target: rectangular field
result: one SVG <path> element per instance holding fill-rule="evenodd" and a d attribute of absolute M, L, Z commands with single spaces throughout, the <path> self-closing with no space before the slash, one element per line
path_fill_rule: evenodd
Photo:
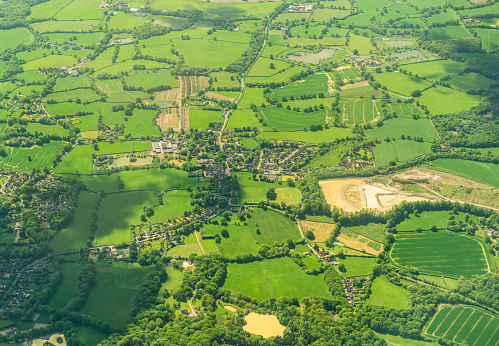
<path fill-rule="evenodd" d="M 274 129 L 278 131 L 288 131 L 301 130 L 313 124 L 316 125 L 321 125 L 326 123 L 326 110 L 322 110 L 311 112 L 299 112 L 279 107 L 266 107 L 264 108 L 258 108 L 259 117 L 260 115 L 267 124 L 270 129 Z"/>
<path fill-rule="evenodd" d="M 368 123 L 380 118 L 379 117 L 378 106 L 376 101 L 372 100 L 348 100 L 343 102 L 340 106 L 343 110 L 342 120 L 347 124 L 352 125 Z"/>
<path fill-rule="evenodd" d="M 330 294 L 321 274 L 316 276 L 305 274 L 300 267 L 293 262 L 289 257 L 266 260 L 244 264 L 230 263 L 227 269 L 227 278 L 225 282 L 224 288 L 233 291 L 237 291 L 249 296 L 263 300 L 280 297 L 294 297 L 300 299 L 307 297 L 329 297 Z"/>
<path fill-rule="evenodd" d="M 480 308 L 470 306 L 458 305 L 454 306 L 450 305 L 441 305 L 437 312 L 428 325 L 423 331 L 428 336 L 441 338 L 458 343 L 466 342 L 469 345 L 478 345 L 483 346 L 496 345 L 499 337 L 499 317 Z"/>
<path fill-rule="evenodd" d="M 465 236 L 446 231 L 430 232 L 432 231 L 424 231 L 420 233 L 416 232 L 410 232 L 398 233 L 396 236 L 396 242 L 391 253 L 391 257 L 394 262 L 402 266 L 413 267 L 425 272 L 456 277 L 463 276 L 469 278 L 486 274 L 488 271 L 488 263 L 485 257 L 484 250 L 479 242 L 470 237 Z"/>

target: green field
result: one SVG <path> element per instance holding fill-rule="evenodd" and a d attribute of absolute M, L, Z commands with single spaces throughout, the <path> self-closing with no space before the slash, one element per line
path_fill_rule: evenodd
<path fill-rule="evenodd" d="M 141 87 L 147 90 L 147 89 L 163 85 L 168 85 L 174 88 L 178 87 L 178 82 L 175 77 L 171 75 L 170 71 L 165 69 L 166 70 L 155 70 L 151 71 L 147 70 L 131 71 L 128 75 L 124 77 L 126 84 L 137 88 Z"/>
<path fill-rule="evenodd" d="M 359 55 L 364 55 L 368 54 L 372 51 L 375 50 L 374 46 L 372 45 L 369 37 L 366 37 L 358 35 L 350 35 L 348 46 L 349 50 L 353 52 L 355 50 L 357 50 Z"/>
<path fill-rule="evenodd" d="M 396 242 L 391 253 L 391 257 L 396 264 L 403 266 L 414 267 L 424 272 L 435 274 L 446 275 L 454 277 L 464 276 L 469 278 L 486 274 L 488 270 L 487 261 L 481 243 L 469 237 L 445 231 L 432 232 L 430 231 L 423 231 L 422 233 L 414 232 L 407 232 L 396 234 Z"/>
<path fill-rule="evenodd" d="M 53 249 L 58 252 L 83 248 L 86 247 L 90 231 L 90 220 L 89 216 L 93 210 L 95 202 L 97 199 L 97 195 L 85 191 L 81 191 L 78 197 L 78 205 L 72 223 L 66 228 L 56 234 L 51 243 Z"/>
<path fill-rule="evenodd" d="M 328 289 L 321 275 L 314 276 L 305 274 L 300 267 L 293 262 L 289 257 L 266 260 L 243 264 L 229 263 L 224 288 L 233 291 L 237 291 L 249 296 L 264 300 L 281 297 L 294 297 L 300 299 L 307 297 L 330 297 Z"/>
<path fill-rule="evenodd" d="M 430 230 L 433 225 L 437 226 L 438 229 L 445 229 L 449 215 L 450 211 L 426 211 L 416 216 L 412 214 L 407 218 L 397 225 L 397 230 L 402 231 L 414 231 L 418 227 L 424 230 Z M 457 220 L 464 220 L 464 214 L 460 213 L 462 214 L 454 215 Z"/>
<path fill-rule="evenodd" d="M 373 148 L 373 152 L 375 159 L 376 166 L 387 166 L 391 161 L 400 162 L 406 161 L 416 157 L 431 153 L 432 144 L 427 142 L 417 142 L 413 140 L 400 140 L 379 143 Z"/>
<path fill-rule="evenodd" d="M 277 194 L 276 203 L 284 202 L 287 204 L 297 204 L 301 202 L 301 194 L 298 188 L 294 187 L 292 188 L 287 186 L 287 184 L 279 185 L 276 183 L 271 183 L 259 181 L 255 181 L 251 179 L 252 175 L 251 173 L 244 173 L 242 172 L 237 174 L 239 185 L 239 189 L 238 200 L 247 202 L 248 203 L 258 203 L 266 200 L 266 193 L 270 187 L 274 187 Z"/>
<path fill-rule="evenodd" d="M 405 288 L 396 285 L 391 282 L 383 275 L 374 279 L 371 286 L 372 293 L 367 301 L 368 304 L 387 307 L 387 308 L 402 309 L 409 309 L 410 307 L 408 296 L 408 292 Z"/>
<path fill-rule="evenodd" d="M 435 60 L 437 61 L 432 61 L 412 64 L 403 66 L 403 69 L 413 73 L 413 75 L 426 78 L 430 80 L 438 80 L 445 76 L 454 76 L 458 74 L 464 70 L 464 63 L 455 61 L 445 60 Z"/>
<path fill-rule="evenodd" d="M 428 119 L 422 118 L 415 120 L 411 118 L 400 117 L 394 118 L 384 122 L 383 126 L 379 127 L 375 127 L 371 130 L 366 131 L 366 136 L 370 139 L 385 139 L 386 137 L 399 139 L 401 135 L 416 137 L 422 137 L 424 141 L 430 142 L 437 137 L 436 133 Z"/>
<path fill-rule="evenodd" d="M 272 95 L 277 98 L 287 97 L 300 95 L 307 94 L 316 94 L 321 93 L 328 94 L 328 79 L 326 75 L 322 74 L 316 74 L 318 75 L 313 75 L 302 81 L 299 81 L 288 84 L 286 86 L 279 88 L 273 90 Z"/>
<path fill-rule="evenodd" d="M 428 342 L 410 339 L 404 338 L 400 336 L 391 335 L 387 334 L 382 334 L 374 332 L 380 338 L 384 340 L 390 345 L 394 345 L 415 346 L 438 346 L 440 345 L 436 342 Z"/>
<path fill-rule="evenodd" d="M 499 165 L 491 163 L 472 161 L 457 159 L 439 159 L 431 162 L 426 165 L 429 168 L 446 172 L 467 178 L 479 181 L 484 183 L 499 188 Z"/>
<path fill-rule="evenodd" d="M 377 73 L 373 75 L 376 81 L 387 87 L 388 90 L 407 96 L 410 96 L 413 91 L 418 90 L 423 90 L 433 85 L 429 82 L 420 78 L 397 72 L 386 72 L 384 73 Z"/>
<path fill-rule="evenodd" d="M 339 259 L 340 263 L 344 264 L 346 268 L 346 272 L 340 272 L 341 275 L 345 277 L 350 277 L 366 275 L 370 274 L 372 270 L 372 266 L 375 262 L 375 257 L 356 257 L 350 256 L 343 259 Z"/>
<path fill-rule="evenodd" d="M 189 193 L 182 191 L 172 191 L 163 196 L 164 205 L 158 205 L 157 193 L 152 191 L 133 191 L 114 194 L 110 194 L 106 195 L 102 202 L 98 212 L 98 217 L 97 228 L 95 243 L 100 246 L 125 242 L 130 240 L 132 236 L 130 229 L 130 225 L 142 224 L 140 217 L 143 213 L 143 206 L 151 206 L 154 210 L 154 215 L 147 220 L 154 223 L 166 221 L 180 216 L 186 210 L 191 209 Z"/>
<path fill-rule="evenodd" d="M 69 301 L 71 299 L 76 297 L 76 284 L 78 275 L 80 270 L 83 269 L 83 266 L 77 263 L 72 262 L 69 262 L 61 264 L 61 269 L 63 278 L 54 293 L 48 304 L 53 308 L 58 309 L 62 309 Z"/>
<path fill-rule="evenodd" d="M 5 147 L 8 155 L 0 159 L 0 166 L 7 170 L 15 170 L 19 171 L 30 172 L 34 169 L 42 169 L 46 167 L 53 167 L 53 161 L 57 155 L 61 153 L 63 148 L 66 143 L 62 142 L 53 142 L 40 146 L 34 146 L 30 148 L 25 148 Z"/>
<path fill-rule="evenodd" d="M 495 81 L 480 74 L 476 73 L 464 73 L 466 74 L 456 76 L 449 81 L 451 86 L 462 91 L 466 91 L 470 89 L 477 89 L 481 88 L 485 89 L 489 88 L 491 84 L 495 82 Z"/>
<path fill-rule="evenodd" d="M 458 343 L 465 343 L 469 345 L 482 345 L 480 346 L 496 345 L 499 334 L 499 317 L 480 308 L 462 305 L 441 305 L 435 315 L 430 321 L 428 326 L 424 329 L 424 333 L 429 336 L 441 338 Z"/>
<path fill-rule="evenodd" d="M 288 141 L 301 141 L 307 143 L 312 143 L 331 142 L 338 138 L 344 138 L 349 136 L 352 134 L 351 129 L 347 128 L 329 127 L 331 128 L 316 132 L 308 131 L 282 132 L 263 132 L 259 133 L 258 138 L 265 139 L 270 139 Z"/>
<path fill-rule="evenodd" d="M 430 29 L 429 36 L 434 40 L 446 40 L 464 38 L 472 36 L 469 31 L 462 26 L 458 25 L 459 26 L 449 26 L 434 28 Z"/>
<path fill-rule="evenodd" d="M 77 146 L 63 158 L 62 162 L 55 168 L 55 173 L 64 173 L 87 174 L 91 174 L 93 169 L 92 160 L 92 154 L 93 150 L 90 145 L 80 145 Z"/>
<path fill-rule="evenodd" d="M 479 95 L 471 95 L 449 88 L 438 86 L 429 89 L 423 92 L 422 96 L 417 98 L 418 101 L 427 106 L 430 114 L 445 114 L 454 113 L 465 110 L 468 110 L 473 107 L 477 106 L 481 98 Z"/>
<path fill-rule="evenodd" d="M 189 111 L 189 128 L 194 129 L 203 129 L 208 128 L 210 123 L 223 123 L 224 119 L 221 111 L 215 111 L 199 109 L 191 108 Z"/>
<path fill-rule="evenodd" d="M 343 109 L 342 120 L 347 124 L 352 125 L 369 123 L 378 119 L 379 119 L 380 115 L 378 108 L 379 106 L 376 101 L 368 100 L 346 100 L 339 106 Z"/>
<path fill-rule="evenodd" d="M 122 262 L 118 262 L 112 265 L 108 264 L 97 264 L 96 267 L 97 272 L 96 281 L 90 292 L 87 300 L 80 312 L 96 318 L 118 328 L 122 328 L 125 323 L 132 308 L 132 299 L 135 294 L 143 283 L 150 270 L 150 267 L 140 267 L 137 263 L 131 264 Z"/>
<path fill-rule="evenodd" d="M 258 244 L 271 244 L 277 241 L 280 242 L 289 239 L 297 240 L 301 238 L 299 232 L 297 225 L 291 221 L 291 220 L 280 213 L 270 210 L 265 211 L 264 209 L 254 208 L 252 217 L 247 221 L 249 228 L 253 235 L 253 237 L 257 240 Z M 256 230 L 260 230 L 260 235 Z"/>
<path fill-rule="evenodd" d="M 10 48 L 14 48 L 20 44 L 29 44 L 33 39 L 32 34 L 25 28 L 14 28 L 16 29 L 4 30 L 0 30 L 0 37 L 3 37 L 0 41 L 0 52 L 6 49 Z"/>
<path fill-rule="evenodd" d="M 327 112 L 327 110 L 322 110 L 311 112 L 299 112 L 280 107 L 270 106 L 272 107 L 264 107 L 258 108 L 258 115 L 264 119 L 267 124 L 268 128 L 279 131 L 288 131 L 301 130 L 311 125 L 320 125 L 325 124 Z"/>

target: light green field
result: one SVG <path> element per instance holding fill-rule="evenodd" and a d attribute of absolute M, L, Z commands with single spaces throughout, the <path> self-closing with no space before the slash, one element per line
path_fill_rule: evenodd
<path fill-rule="evenodd" d="M 430 37 L 435 40 L 446 40 L 464 38 L 473 36 L 463 26 L 459 25 L 457 26 L 450 26 L 434 28 L 430 29 L 429 34 Z"/>
<path fill-rule="evenodd" d="M 68 102 L 77 101 L 78 98 L 83 102 L 92 102 L 100 99 L 100 96 L 96 94 L 93 90 L 89 89 L 76 89 L 67 91 L 49 94 L 47 97 L 48 100 L 52 100 L 58 102 Z"/>
<path fill-rule="evenodd" d="M 173 257 L 171 258 L 176 258 L 180 257 L 184 258 L 188 258 L 190 254 L 202 255 L 203 253 L 197 241 L 194 233 L 192 233 L 184 239 L 185 245 L 179 245 L 167 251 L 167 255 Z"/>
<path fill-rule="evenodd" d="M 78 275 L 80 270 L 83 269 L 83 266 L 77 263 L 72 262 L 69 262 L 61 264 L 61 269 L 63 277 L 62 280 L 58 286 L 48 304 L 51 308 L 59 309 L 63 308 L 69 301 L 71 299 L 76 297 L 76 284 Z"/>
<path fill-rule="evenodd" d="M 128 120 L 125 125 L 125 133 L 131 133 L 134 138 L 144 137 L 151 136 L 156 136 L 161 135 L 157 125 L 153 123 L 153 118 L 156 111 L 150 110 L 135 109 L 132 116 L 127 118 Z"/>
<path fill-rule="evenodd" d="M 229 129 L 248 127 L 253 128 L 263 128 L 262 124 L 259 122 L 258 118 L 252 110 L 248 109 L 242 110 L 235 110 L 231 115 L 228 122 L 227 127 Z"/>
<path fill-rule="evenodd" d="M 387 166 L 391 161 L 402 162 L 423 155 L 431 153 L 432 144 L 427 142 L 418 142 L 411 140 L 399 140 L 401 139 L 387 143 L 385 142 L 378 144 L 373 148 L 373 152 L 375 159 L 376 166 Z"/>
<path fill-rule="evenodd" d="M 487 163 L 474 161 L 470 161 L 458 159 L 438 159 L 426 165 L 429 168 L 446 172 L 482 182 L 490 185 L 499 188 L 499 165 L 491 163 Z"/>
<path fill-rule="evenodd" d="M 29 61 L 23 66 L 24 71 L 38 70 L 40 68 L 59 68 L 63 66 L 72 66 L 76 64 L 77 60 L 72 56 L 64 55 L 60 55 L 54 54 L 56 55 L 48 55 L 47 57 L 43 57 L 35 60 Z"/>
<path fill-rule="evenodd" d="M 224 287 L 232 291 L 237 291 L 249 296 L 263 300 L 280 297 L 294 297 L 300 299 L 307 297 L 330 297 L 328 289 L 323 279 L 322 275 L 314 276 L 305 274 L 291 259 L 286 257 L 276 259 L 259 261 L 245 264 L 230 263 L 228 266 L 228 272 Z"/>
<path fill-rule="evenodd" d="M 470 89 L 480 89 L 478 88 L 488 89 L 492 83 L 496 82 L 495 81 L 477 73 L 468 73 L 457 76 L 453 78 L 448 82 L 452 85 L 451 86 L 462 91 L 466 91 Z"/>
<path fill-rule="evenodd" d="M 338 138 L 344 138 L 351 135 L 351 129 L 345 128 L 329 127 L 331 128 L 325 130 L 312 132 L 312 131 L 279 132 L 261 132 L 258 136 L 258 138 L 272 139 L 276 140 L 295 141 L 300 141 L 308 143 L 312 143 L 331 142 Z"/>
<path fill-rule="evenodd" d="M 110 142 L 102 142 L 98 143 L 98 149 L 95 153 L 98 155 L 104 155 L 124 153 L 140 152 L 147 151 L 151 149 L 151 142 L 131 141 L 117 141 L 112 143 Z"/>
<path fill-rule="evenodd" d="M 4 30 L 0 30 L 0 37 L 3 37 L 0 41 L 0 51 L 10 48 L 14 48 L 21 44 L 30 44 L 33 39 L 32 34 L 25 28 L 14 28 L 16 29 Z"/>
<path fill-rule="evenodd" d="M 284 202 L 287 204 L 296 204 L 301 202 L 301 194 L 298 188 L 291 188 L 286 185 L 288 184 L 279 185 L 276 183 L 270 183 L 259 181 L 250 180 L 253 174 L 241 172 L 237 174 L 239 185 L 239 190 L 238 201 L 245 201 L 249 203 L 258 203 L 266 200 L 266 193 L 270 187 L 274 187 L 277 194 L 276 203 Z"/>
<path fill-rule="evenodd" d="M 375 49 L 372 45 L 369 37 L 366 37 L 353 34 L 355 35 L 350 35 L 348 46 L 349 50 L 353 52 L 356 48 L 358 50 L 358 54 L 360 55 L 364 55 L 368 54 Z"/>
<path fill-rule="evenodd" d="M 189 111 L 189 128 L 194 129 L 203 129 L 208 128 L 210 123 L 223 123 L 224 120 L 221 111 L 214 111 L 198 109 L 191 108 Z"/>
<path fill-rule="evenodd" d="M 238 108 L 239 110 L 243 109 L 250 108 L 251 104 L 253 104 L 257 106 L 261 106 L 262 103 L 267 104 L 268 104 L 263 94 L 263 89 L 261 88 L 245 88 L 244 90 L 244 94 L 242 98 L 238 104 Z"/>
<path fill-rule="evenodd" d="M 98 5 L 98 1 L 94 0 L 73 0 L 66 6 L 60 9 L 55 16 L 56 19 L 61 20 L 82 20 L 101 19 L 104 15 L 103 11 L 99 9 Z"/>
<path fill-rule="evenodd" d="M 436 342 L 426 342 L 417 340 L 402 338 L 404 337 L 385 334 L 375 333 L 378 337 L 384 340 L 389 344 L 397 345 L 412 346 L 437 346 L 440 345 Z"/>
<path fill-rule="evenodd" d="M 357 276 L 366 275 L 371 274 L 372 266 L 375 262 L 375 258 L 367 257 L 352 257 L 350 256 L 343 259 L 338 260 L 346 266 L 346 272 L 339 272 L 344 277 L 350 277 Z"/>
<path fill-rule="evenodd" d="M 424 141 L 428 141 L 429 142 L 437 138 L 436 134 L 428 119 L 422 118 L 415 120 L 411 118 L 399 117 L 398 118 L 394 118 L 384 122 L 383 126 L 379 127 L 375 127 L 371 130 L 366 131 L 366 136 L 371 139 L 383 139 L 387 137 L 398 139 L 402 134 L 406 136 L 409 135 L 413 137 L 422 137 Z"/>
<path fill-rule="evenodd" d="M 398 231 L 412 231 L 419 227 L 424 230 L 428 230 L 434 225 L 436 225 L 438 229 L 445 229 L 447 221 L 448 220 L 450 211 L 430 211 L 428 212 L 423 212 L 417 217 L 412 214 L 408 218 L 404 220 L 396 226 Z M 461 213 L 455 216 L 456 220 L 464 220 L 466 214 Z"/>
<path fill-rule="evenodd" d="M 402 309 L 409 309 L 410 307 L 408 296 L 408 292 L 405 288 L 396 285 L 392 283 L 384 276 L 380 276 L 375 278 L 371 286 L 372 293 L 367 301 L 368 304 L 387 307 L 387 308 Z"/>
<path fill-rule="evenodd" d="M 477 106 L 481 98 L 479 95 L 471 95 L 449 88 L 439 86 L 433 87 L 423 92 L 422 96 L 417 98 L 419 102 L 427 106 L 430 114 L 444 114 L 455 113 L 464 110 L 468 110 L 473 107 Z"/>
<path fill-rule="evenodd" d="M 416 90 L 422 90 L 427 88 L 431 86 L 431 83 L 420 78 L 418 78 L 401 73 L 393 72 L 388 72 L 384 73 L 378 73 L 373 75 L 376 81 L 387 87 L 388 90 L 407 96 L 411 96 L 411 93 Z"/>
<path fill-rule="evenodd" d="M 51 243 L 51 247 L 57 252 L 59 252 L 78 249 L 86 247 L 90 230 L 90 220 L 89 216 L 93 210 L 95 202 L 97 199 L 97 195 L 83 190 L 78 197 L 78 205 L 72 223 L 66 228 L 56 234 Z"/>
<path fill-rule="evenodd" d="M 66 143 L 62 142 L 53 142 L 40 146 L 35 146 L 31 148 L 24 148 L 4 147 L 9 155 L 0 159 L 0 164 L 4 169 L 30 172 L 34 169 L 42 169 L 46 167 L 53 167 L 53 161 L 57 155 L 61 153 L 63 148 Z"/>
<path fill-rule="evenodd" d="M 469 278 L 486 274 L 488 271 L 487 260 L 483 249 L 480 242 L 470 237 L 443 230 L 437 232 L 425 231 L 421 233 L 415 232 L 399 232 L 396 236 L 396 242 L 391 252 L 390 256 L 394 263 L 403 266 L 417 268 L 422 272 L 431 274 L 444 275 L 458 278 L 462 276 Z M 467 256 L 461 256 L 464 252 Z M 444 248 L 442 244 L 446 245 Z"/>
<path fill-rule="evenodd" d="M 120 30 L 137 28 L 145 24 L 145 18 L 138 18 L 133 16 L 129 14 L 126 14 L 122 12 L 118 12 L 118 13 L 110 18 L 108 25 L 108 29 L 116 29 Z"/>
<path fill-rule="evenodd" d="M 174 88 L 178 87 L 178 83 L 176 79 L 171 74 L 169 70 L 161 70 L 155 71 L 142 70 L 138 71 L 132 71 L 126 76 L 124 78 L 127 84 L 127 85 L 137 87 L 135 88 L 141 87 L 147 89 L 162 85 L 168 85 Z"/>
<path fill-rule="evenodd" d="M 288 239 L 298 240 L 300 237 L 299 231 L 297 225 L 291 221 L 291 220 L 280 213 L 270 210 L 266 211 L 258 208 L 254 208 L 252 217 L 247 221 L 249 228 L 258 244 L 271 244 L 275 242 L 281 242 Z M 260 230 L 261 234 L 257 234 L 258 229 Z"/>
<path fill-rule="evenodd" d="M 86 46 L 94 45 L 104 38 L 104 34 L 100 32 L 94 33 L 55 33 L 45 34 L 49 38 L 48 42 L 52 44 L 62 44 L 66 43 L 76 44 Z"/>
<path fill-rule="evenodd" d="M 464 70 L 464 63 L 455 61 L 447 60 L 437 60 L 433 61 L 411 64 L 407 65 L 403 65 L 403 69 L 413 73 L 413 75 L 426 78 L 432 80 L 438 80 L 445 76 L 455 76 L 460 72 Z"/>
<path fill-rule="evenodd" d="M 140 267 L 137 263 L 131 264 L 119 262 L 112 265 L 108 264 L 97 264 L 96 267 L 97 272 L 96 281 L 81 312 L 87 315 L 91 316 L 118 328 L 122 328 L 124 325 L 132 308 L 133 297 L 145 280 L 150 270 L 150 267 Z"/>
<path fill-rule="evenodd" d="M 47 19 L 54 16 L 59 11 L 64 7 L 68 5 L 72 0 L 51 0 L 49 1 L 43 2 L 36 5 L 31 8 L 31 13 L 28 19 Z"/>
<path fill-rule="evenodd" d="M 35 23 L 32 24 L 32 27 L 36 30 L 42 33 L 46 33 L 59 31 L 63 32 L 68 31 L 82 31 L 97 30 L 99 26 L 100 20 L 90 20 L 84 21 L 74 20 L 72 21 L 47 21 Z"/>
<path fill-rule="evenodd" d="M 90 145 L 80 145 L 77 146 L 63 158 L 62 162 L 55 168 L 55 173 L 62 173 L 85 174 L 91 174 L 93 170 L 92 159 L 92 154 L 93 150 Z"/>

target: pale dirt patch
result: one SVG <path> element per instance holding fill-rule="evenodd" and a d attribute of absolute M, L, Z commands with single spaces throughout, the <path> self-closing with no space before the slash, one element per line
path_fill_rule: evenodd
<path fill-rule="evenodd" d="M 63 334 L 53 334 L 48 340 L 49 342 L 55 345 L 60 346 L 66 346 L 66 341 Z M 47 340 L 41 339 L 36 339 L 32 341 L 31 345 L 34 346 L 43 346 L 43 345 Z M 62 343 L 58 343 L 57 340 L 58 337 L 62 337 L 63 341 Z"/>
<path fill-rule="evenodd" d="M 388 210 L 404 201 L 411 202 L 432 199 L 434 198 L 427 194 L 399 190 L 398 188 L 375 182 L 369 179 L 359 179 L 343 179 L 328 181 L 323 181 L 319 183 L 323 191 L 326 201 L 333 207 L 338 207 L 348 212 L 355 212 L 365 208 L 370 208 L 382 211 Z"/>
<path fill-rule="evenodd" d="M 472 3 L 477 4 L 485 3 L 488 1 L 486 0 L 470 0 Z"/>
<path fill-rule="evenodd" d="M 184 129 L 189 129 L 189 108 L 183 108 L 181 114 L 181 128 Z"/>
<path fill-rule="evenodd" d="M 358 236 L 360 237 L 356 238 L 349 237 L 344 234 L 340 234 L 337 238 L 337 240 L 344 244 L 346 246 L 362 252 L 364 250 L 367 254 L 377 255 L 381 252 L 383 247 L 378 251 L 372 248 L 367 245 L 369 242 L 372 242 L 372 240 L 367 238 L 363 236 Z"/>
<path fill-rule="evenodd" d="M 315 237 L 314 243 L 315 242 L 325 242 L 325 241 L 330 235 L 332 231 L 335 226 L 335 224 L 317 222 L 305 221 L 300 221 L 301 224 L 304 232 L 309 231 L 309 230 L 313 232 Z"/>
<path fill-rule="evenodd" d="M 251 3 L 260 2 L 270 2 L 281 1 L 279 0 L 250 0 L 246 1 L 240 0 L 210 0 L 210 2 L 215 3 L 238 3 L 247 2 Z M 199 1 L 205 2 L 208 0 L 200 0 Z"/>
<path fill-rule="evenodd" d="M 237 312 L 236 308 L 235 308 L 231 306 L 224 306 L 224 310 L 225 309 L 231 312 Z"/>
<path fill-rule="evenodd" d="M 157 92 L 156 96 L 156 100 L 159 101 L 174 101 L 180 98 L 179 96 L 181 93 L 181 92 L 180 88 L 174 88 L 165 91 Z"/>
<path fill-rule="evenodd" d="M 266 338 L 277 336 L 282 336 L 285 329 L 284 325 L 281 325 L 276 316 L 272 315 L 266 315 L 250 312 L 245 318 L 247 324 L 242 328 L 246 331 L 253 334 L 260 335 Z"/>
<path fill-rule="evenodd" d="M 336 206 L 348 212 L 353 212 L 361 210 L 367 206 L 364 200 L 365 198 L 360 186 L 364 185 L 364 179 L 356 179 L 345 179 L 330 181 L 323 181 L 319 182 L 324 194 L 326 201 L 332 206 Z"/>
<path fill-rule="evenodd" d="M 367 86 L 370 84 L 366 81 L 361 81 L 363 82 L 352 83 L 354 84 L 349 84 L 342 86 L 341 85 L 341 90 L 345 90 L 350 89 L 361 87 Z"/>
<path fill-rule="evenodd" d="M 232 102 L 236 99 L 226 96 L 225 96 L 210 92 L 206 92 L 205 95 L 210 98 L 214 98 L 218 100 L 226 100 Z"/>
<path fill-rule="evenodd" d="M 425 169 L 412 169 L 394 176 L 394 178 L 402 179 L 407 180 L 412 180 L 418 182 L 427 182 L 429 183 L 436 182 L 448 185 L 460 186 L 481 189 L 494 189 L 491 186 L 468 179 L 447 173 Z"/>
<path fill-rule="evenodd" d="M 172 128 L 177 131 L 180 129 L 180 117 L 179 113 L 180 113 L 178 108 L 169 108 L 171 109 L 166 109 L 162 110 L 158 118 L 158 124 L 163 132 L 170 128 Z"/>

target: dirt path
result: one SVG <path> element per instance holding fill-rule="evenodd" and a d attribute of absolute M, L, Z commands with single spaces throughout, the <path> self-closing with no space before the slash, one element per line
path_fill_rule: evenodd
<path fill-rule="evenodd" d="M 441 136 L 440 135 L 436 129 L 430 117 L 428 117 L 429 120 L 431 125 L 432 125 L 433 128 L 439 139 L 442 140 Z M 411 110 L 412 112 L 412 109 Z"/>
<path fill-rule="evenodd" d="M 191 313 L 195 316 L 197 316 L 197 314 L 194 309 L 192 305 L 192 302 L 193 298 L 191 298 L 188 302 L 189 306 L 191 310 Z"/>
<path fill-rule="evenodd" d="M 314 248 L 305 240 L 305 243 L 318 259 L 322 258 L 320 256 Z M 299 221 L 299 220 L 296 221 L 297 223 L 300 234 L 303 240 L 305 237 L 303 233 L 301 225 Z"/>
<path fill-rule="evenodd" d="M 329 94 L 333 94 L 334 92 L 334 81 L 330 75 L 329 73 L 325 72 L 320 74 L 325 74 L 328 80 L 328 92 Z"/>
<path fill-rule="evenodd" d="M 204 249 L 200 241 L 198 236 L 198 232 L 195 231 L 195 235 L 199 246 L 201 249 L 204 255 L 205 254 L 206 254 Z"/>

